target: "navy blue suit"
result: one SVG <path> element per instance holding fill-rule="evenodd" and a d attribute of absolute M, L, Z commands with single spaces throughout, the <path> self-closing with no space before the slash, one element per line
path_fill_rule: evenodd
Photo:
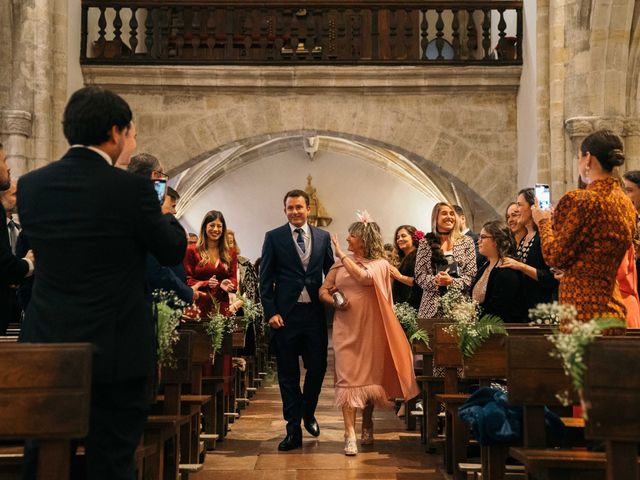
<path fill-rule="evenodd" d="M 276 353 L 278 374 L 283 406 L 283 412 L 289 434 L 299 434 L 301 418 L 313 418 L 327 365 L 327 329 L 323 306 L 319 300 L 318 291 L 326 274 L 334 263 L 334 259 L 329 233 L 310 226 L 312 251 L 306 272 L 294 243 L 290 225 L 286 224 L 266 233 L 263 246 L 260 269 L 260 293 L 266 321 L 278 313 L 283 318 L 284 326 L 278 329 L 271 329 L 271 341 Z M 304 388 L 300 390 L 299 358 L 301 354 L 306 370 Z M 311 299 L 311 303 L 297 303 L 301 293 L 305 287 Z"/>

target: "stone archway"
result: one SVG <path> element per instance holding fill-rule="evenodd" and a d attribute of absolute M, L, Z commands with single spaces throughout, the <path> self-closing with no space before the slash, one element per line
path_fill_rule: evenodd
<path fill-rule="evenodd" d="M 481 198 L 471 187 L 432 162 L 396 146 L 391 146 L 375 140 L 331 132 L 305 131 L 288 131 L 278 135 L 264 135 L 242 140 L 208 153 L 208 157 L 183 170 L 178 175 L 175 167 L 173 171 L 176 177 L 175 186 L 180 191 L 181 199 L 178 215 L 180 216 L 189 209 L 201 193 L 225 175 L 256 161 L 289 150 L 303 151 L 305 138 L 314 137 L 319 138 L 317 156 L 325 152 L 335 152 L 344 153 L 365 160 L 371 165 L 386 170 L 389 174 L 398 176 L 418 190 L 439 200 L 460 204 L 468 213 L 469 221 L 479 227 L 483 222 L 500 216 L 493 207 Z"/>

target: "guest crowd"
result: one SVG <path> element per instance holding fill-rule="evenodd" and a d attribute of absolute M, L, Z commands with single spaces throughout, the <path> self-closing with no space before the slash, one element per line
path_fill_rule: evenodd
<path fill-rule="evenodd" d="M 153 326 L 150 291 L 162 288 L 195 307 L 193 315 L 205 318 L 212 313 L 239 314 L 247 301 L 262 303 L 270 341 L 276 355 L 287 435 L 277 448 L 287 451 L 302 444 L 302 426 L 313 436 L 321 435 L 315 411 L 327 364 L 327 327 L 323 304 L 333 306 L 333 345 L 335 352 L 336 404 L 342 408 L 345 425 L 345 455 L 356 455 L 355 419 L 357 408 L 363 411 L 362 445 L 373 443 L 373 408 L 395 397 L 411 398 L 418 394 L 410 347 L 395 316 L 392 303 L 409 303 L 422 319 L 439 315 L 439 299 L 453 285 L 476 301 L 482 310 L 510 322 L 528 322 L 528 309 L 555 300 L 576 306 L 579 321 L 601 316 L 624 319 L 630 328 L 640 328 L 637 264 L 638 243 L 637 224 L 640 205 L 640 171 L 629 171 L 620 179 L 615 171 L 625 162 L 621 139 L 609 131 L 598 131 L 583 140 L 577 163 L 582 187 L 563 196 L 552 211 L 539 209 L 533 188 L 522 189 L 506 209 L 505 218 L 486 222 L 477 234 L 467 226 L 468 217 L 460 206 L 440 201 L 432 210 L 427 234 L 407 224 L 396 227 L 392 245 L 385 249 L 379 225 L 365 212 L 348 228 L 348 253 L 343 252 L 338 239 L 309 224 L 310 200 L 304 190 L 287 191 L 283 203 L 286 224 L 266 233 L 261 257 L 255 264 L 240 255 L 239 243 L 221 211 L 211 210 L 203 217 L 198 234 L 185 232 L 174 217 L 180 194 L 169 187 L 160 199 L 153 187 L 167 181 L 161 162 L 149 153 L 132 156 L 136 146 L 136 129 L 129 106 L 119 96 L 94 86 L 77 91 L 67 104 L 63 125 L 71 149 L 62 159 L 12 182 L 0 144 L 0 199 L 7 228 L 0 231 L 1 315 L 0 334 L 4 334 L 9 324 L 22 324 L 21 341 L 54 342 L 90 341 L 95 344 L 93 412 L 87 446 L 89 478 L 131 479 L 132 457 L 146 417 L 149 387 L 154 377 Z M 301 389 L 299 355 L 308 371 Z"/>

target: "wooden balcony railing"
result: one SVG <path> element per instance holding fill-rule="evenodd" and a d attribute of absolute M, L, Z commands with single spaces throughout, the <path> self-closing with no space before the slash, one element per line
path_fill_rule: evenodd
<path fill-rule="evenodd" d="M 332 64 L 452 64 L 517 65 L 522 63 L 522 1 L 491 0 L 355 1 L 326 0 L 322 1 L 302 0 L 298 2 L 253 0 L 235 1 L 204 0 L 82 0 L 81 61 L 86 64 Z"/>

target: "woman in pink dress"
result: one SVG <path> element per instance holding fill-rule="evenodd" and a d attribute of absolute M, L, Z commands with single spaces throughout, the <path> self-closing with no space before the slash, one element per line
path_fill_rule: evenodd
<path fill-rule="evenodd" d="M 206 319 L 210 313 L 214 311 L 214 304 L 219 305 L 219 313 L 229 315 L 229 292 L 235 291 L 237 287 L 237 257 L 234 251 L 230 249 L 227 243 L 227 229 L 224 217 L 221 212 L 213 210 L 206 214 L 202 222 L 198 243 L 189 245 L 183 262 L 188 286 L 197 286 L 198 290 L 206 295 L 200 295 L 195 302 L 200 311 L 200 317 Z"/>
<path fill-rule="evenodd" d="M 331 269 L 319 293 L 321 300 L 336 307 L 333 323 L 332 341 L 335 354 L 335 373 L 336 405 L 342 408 L 345 430 L 345 455 L 356 455 L 358 450 L 355 431 L 356 409 L 363 409 L 361 445 L 373 444 L 373 424 L 372 417 L 374 405 L 391 406 L 390 398 L 413 398 L 420 392 L 415 379 L 411 349 L 403 330 L 394 313 L 391 289 L 390 265 L 384 258 L 384 249 L 379 227 L 364 214 L 361 221 L 351 224 L 347 238 L 348 248 L 352 255 L 345 255 L 334 235 L 332 239 L 338 260 Z M 345 298 L 342 304 L 333 297 L 337 291 Z"/>

